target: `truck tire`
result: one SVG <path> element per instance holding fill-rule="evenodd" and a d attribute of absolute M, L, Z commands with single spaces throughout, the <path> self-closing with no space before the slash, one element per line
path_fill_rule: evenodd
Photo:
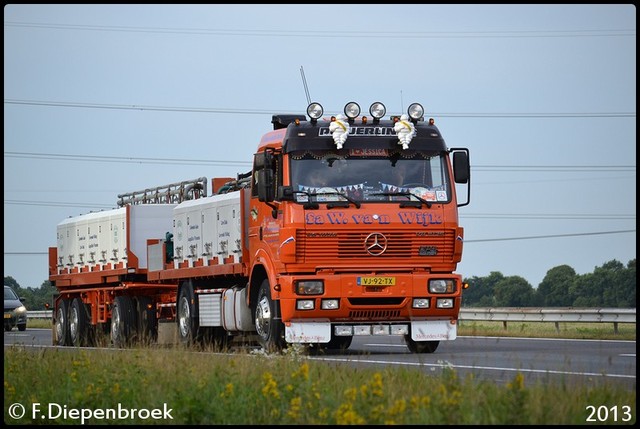
<path fill-rule="evenodd" d="M 268 352 L 278 352 L 285 346 L 284 335 L 284 327 L 279 316 L 279 305 L 271 299 L 271 293 L 268 279 L 265 279 L 262 283 L 259 290 L 256 305 L 254 312 L 254 319 L 257 333 L 262 347 Z"/>
<path fill-rule="evenodd" d="M 193 345 L 196 339 L 198 328 L 197 324 L 195 299 L 193 289 L 191 282 L 185 282 L 181 288 L 177 305 L 177 322 L 178 334 L 180 341 L 183 345 Z"/>
<path fill-rule="evenodd" d="M 75 298 L 72 302 L 68 312 L 69 324 L 69 330 L 70 344 L 77 347 L 89 346 L 91 342 L 89 337 L 91 328 L 87 312 L 87 308 L 80 298 Z"/>
<path fill-rule="evenodd" d="M 332 333 L 331 339 L 325 346 L 326 349 L 341 350 L 343 351 L 349 348 L 353 340 L 353 336 L 336 336 Z"/>
<path fill-rule="evenodd" d="M 70 345 L 69 326 L 69 322 L 68 318 L 69 312 L 69 301 L 65 299 L 60 300 L 58 308 L 56 309 L 55 318 L 54 328 L 56 332 L 56 345 L 61 346 L 66 346 Z"/>
<path fill-rule="evenodd" d="M 439 345 L 440 341 L 416 341 L 412 340 L 410 334 L 405 335 L 405 339 L 407 346 L 412 353 L 434 353 Z"/>
<path fill-rule="evenodd" d="M 156 311 L 151 298 L 142 296 L 135 299 L 136 307 L 137 332 L 139 337 L 139 341 L 143 344 L 149 344 L 157 341 L 158 330 L 157 329 L 157 324 Z"/>
<path fill-rule="evenodd" d="M 125 347 L 131 344 L 132 338 L 136 330 L 134 309 L 132 299 L 127 296 L 117 296 L 114 301 L 111 317 L 111 341 L 113 345 L 120 348 Z"/>

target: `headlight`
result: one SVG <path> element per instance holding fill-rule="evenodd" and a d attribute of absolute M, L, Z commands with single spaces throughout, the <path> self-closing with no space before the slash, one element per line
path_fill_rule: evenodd
<path fill-rule="evenodd" d="M 438 294 L 449 293 L 455 293 L 455 279 L 430 279 L 428 287 L 430 293 Z"/>
<path fill-rule="evenodd" d="M 323 281 L 319 280 L 300 280 L 295 283 L 295 290 L 297 294 L 302 295 L 320 295 L 324 293 L 324 285 Z"/>
<path fill-rule="evenodd" d="M 17 307 L 14 311 L 17 313 L 26 313 L 27 310 L 26 309 L 24 306 L 19 306 L 21 307 Z"/>

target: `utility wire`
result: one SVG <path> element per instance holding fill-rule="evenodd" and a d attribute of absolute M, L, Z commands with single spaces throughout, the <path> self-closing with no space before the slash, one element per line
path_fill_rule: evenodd
<path fill-rule="evenodd" d="M 249 109 L 182 107 L 168 106 L 127 105 L 117 104 L 84 103 L 76 102 L 60 102 L 39 100 L 3 99 L 5 104 L 59 107 L 104 109 L 121 110 L 158 111 L 204 113 L 233 114 L 237 115 L 244 114 L 254 115 L 259 114 L 272 114 L 276 112 L 284 114 L 299 114 L 299 110 L 279 109 Z M 625 117 L 636 117 L 636 112 L 577 112 L 527 113 L 462 113 L 430 112 L 429 116 L 444 118 L 555 118 L 602 118 Z"/>
<path fill-rule="evenodd" d="M 608 231 L 602 232 L 578 233 L 566 234 L 548 235 L 532 236 L 518 237 L 504 238 L 486 239 L 464 240 L 464 244 L 471 243 L 489 242 L 502 241 L 522 240 L 535 239 L 551 238 L 568 237 L 585 236 L 600 235 L 608 234 L 631 233 L 636 233 L 635 229 L 631 230 Z"/>
<path fill-rule="evenodd" d="M 427 32 L 386 31 L 382 30 L 370 31 L 321 31 L 308 29 L 300 30 L 260 30 L 238 29 L 179 28 L 163 27 L 139 27 L 84 25 L 4 21 L 4 27 L 36 28 L 66 30 L 97 31 L 141 33 L 192 34 L 224 36 L 275 37 L 338 38 L 378 38 L 393 39 L 397 38 L 414 39 L 471 38 L 544 38 L 595 37 L 633 37 L 637 32 L 633 29 L 599 30 L 544 30 L 522 31 L 461 31 L 457 32 L 449 31 Z"/>
<path fill-rule="evenodd" d="M 522 237 L 501 238 L 491 239 L 464 240 L 465 244 L 471 243 L 490 242 L 501 241 L 534 239 L 553 238 L 567 237 L 584 236 L 600 235 L 636 232 L 635 228 L 634 230 L 606 231 L 601 232 L 579 233 L 568 234 L 546 235 Z M 5 251 L 3 255 L 47 255 L 49 252 L 23 252 Z"/>

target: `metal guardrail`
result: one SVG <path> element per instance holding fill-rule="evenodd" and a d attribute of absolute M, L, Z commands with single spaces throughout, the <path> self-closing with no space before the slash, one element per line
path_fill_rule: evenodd
<path fill-rule="evenodd" d="M 559 324 L 565 322 L 578 323 L 582 322 L 593 323 L 614 323 L 614 332 L 618 333 L 618 323 L 636 323 L 636 309 L 608 308 L 572 308 L 558 307 L 554 308 L 526 307 L 501 307 L 494 308 L 488 307 L 486 308 L 461 308 L 459 320 L 463 322 L 470 321 L 501 321 L 506 330 L 508 322 L 554 322 L 557 330 L 561 329 Z M 35 319 L 52 319 L 52 309 L 43 311 L 28 311 L 28 317 Z"/>
<path fill-rule="evenodd" d="M 27 313 L 29 319 L 51 319 L 52 317 L 52 310 L 34 311 L 30 311 L 30 309 Z"/>
<path fill-rule="evenodd" d="M 507 329 L 507 323 L 527 321 L 532 322 L 553 322 L 558 332 L 560 328 L 560 323 L 566 322 L 579 323 L 613 323 L 615 333 L 618 333 L 618 323 L 636 323 L 636 309 L 612 308 L 593 308 L 551 307 L 547 308 L 533 307 L 505 307 L 501 308 L 461 308 L 459 321 L 502 321 L 504 329 Z"/>

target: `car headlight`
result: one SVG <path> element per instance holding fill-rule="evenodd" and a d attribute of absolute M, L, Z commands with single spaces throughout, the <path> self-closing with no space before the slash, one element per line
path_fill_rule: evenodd
<path fill-rule="evenodd" d="M 24 306 L 19 306 L 21 307 L 17 307 L 14 311 L 17 313 L 26 313 L 27 310 L 26 309 Z"/>
<path fill-rule="evenodd" d="M 430 293 L 438 294 L 449 293 L 455 293 L 455 279 L 431 279 L 428 284 L 428 288 Z"/>
<path fill-rule="evenodd" d="M 295 282 L 295 290 L 297 294 L 302 295 L 320 295 L 324 293 L 324 285 L 323 281 L 319 280 L 300 280 Z"/>

